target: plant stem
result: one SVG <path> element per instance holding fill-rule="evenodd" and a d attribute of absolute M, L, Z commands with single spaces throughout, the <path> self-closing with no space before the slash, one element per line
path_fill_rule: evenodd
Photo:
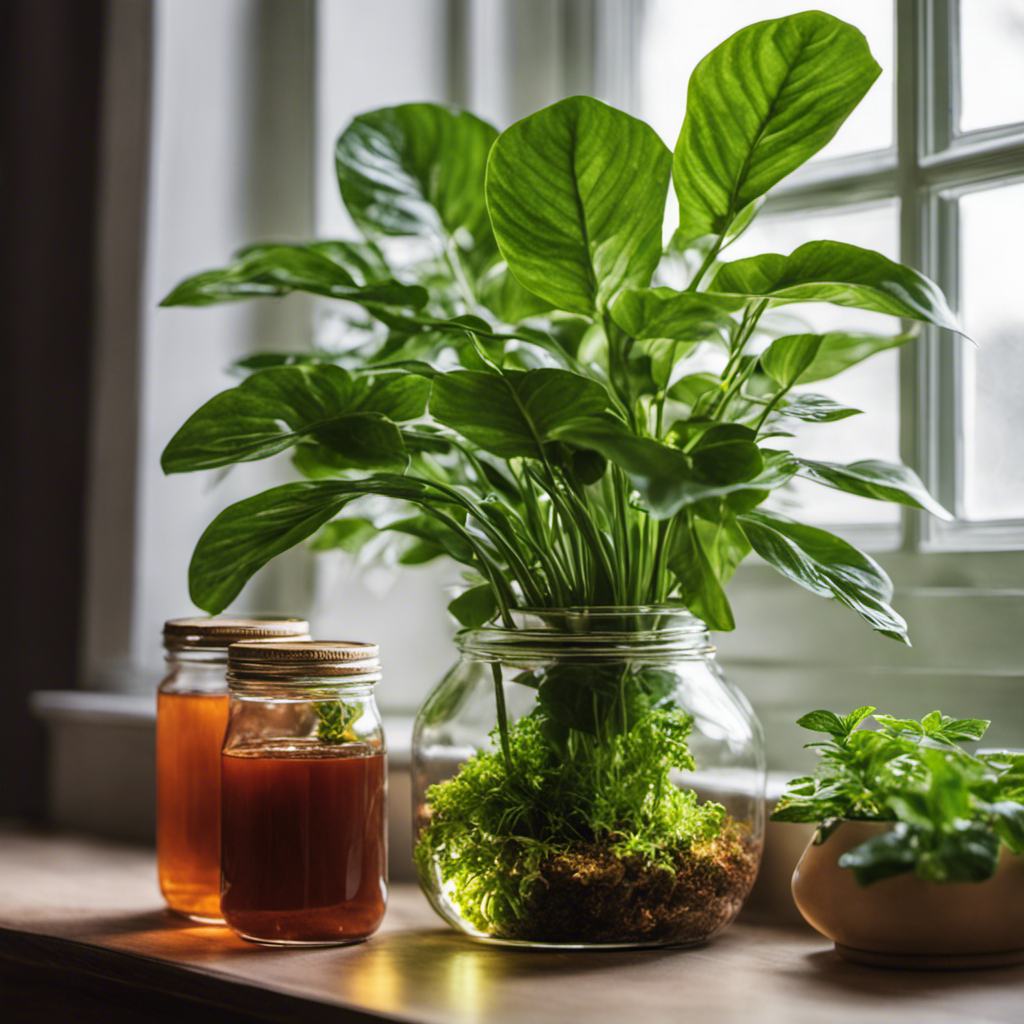
<path fill-rule="evenodd" d="M 491 667 L 494 682 L 498 724 L 499 728 L 501 746 L 508 776 L 512 778 L 514 774 L 510 745 L 506 705 L 503 684 L 501 666 L 499 662 L 493 662 Z"/>
<path fill-rule="evenodd" d="M 698 285 L 707 271 L 714 262 L 718 255 L 722 247 L 724 240 L 724 233 L 716 239 L 712 246 L 686 291 L 691 292 L 696 292 Z"/>

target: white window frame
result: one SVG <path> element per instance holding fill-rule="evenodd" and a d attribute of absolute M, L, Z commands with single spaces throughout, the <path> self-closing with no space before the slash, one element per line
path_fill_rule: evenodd
<path fill-rule="evenodd" d="M 899 202 L 900 259 L 938 281 L 955 309 L 960 299 L 958 199 L 969 192 L 1024 181 L 1024 123 L 959 133 L 959 0 L 895 0 L 894 140 L 890 148 L 807 164 L 769 195 L 761 215 L 830 210 L 895 199 Z M 971 521 L 963 517 L 964 405 L 961 389 L 965 341 L 950 333 L 927 327 L 916 342 L 900 349 L 900 451 L 903 461 L 918 472 L 933 494 L 957 517 L 949 524 L 905 507 L 899 528 L 835 522 L 829 527 L 874 551 L 934 552 L 1017 551 L 1024 549 L 1024 520 Z M 613 70 L 596 83 L 595 94 L 626 109 L 635 109 L 636 42 L 643 15 L 644 0 L 623 0 L 597 5 L 595 67 Z"/>

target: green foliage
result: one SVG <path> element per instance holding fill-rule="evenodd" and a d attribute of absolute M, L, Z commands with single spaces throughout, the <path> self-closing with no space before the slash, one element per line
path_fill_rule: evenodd
<path fill-rule="evenodd" d="M 673 177 L 680 208 L 680 233 L 686 240 L 706 235 L 725 235 L 738 214 L 817 152 L 831 139 L 880 73 L 861 32 L 831 16 L 811 10 L 791 17 L 760 22 L 741 30 L 710 52 L 694 70 L 688 89 L 686 113 L 674 157 Z"/>
<path fill-rule="evenodd" d="M 318 718 L 317 739 L 325 744 L 336 744 L 354 741 L 355 736 L 350 727 L 360 715 L 358 706 L 350 706 L 341 701 L 315 701 L 314 706 Z"/>
<path fill-rule="evenodd" d="M 954 719 L 935 710 L 919 721 L 874 714 L 879 731 L 857 728 L 876 708 L 865 706 L 844 717 L 827 710 L 812 711 L 797 721 L 804 729 L 829 735 L 828 741 L 808 745 L 817 749 L 822 761 L 813 775 L 794 779 L 771 818 L 776 821 L 821 822 L 826 834 L 830 822 L 841 819 L 892 822 L 894 827 L 841 856 L 839 865 L 851 868 L 862 886 L 909 871 L 930 882 L 980 882 L 994 875 L 1003 843 L 1015 854 L 1024 854 L 1024 754 L 1004 751 L 968 753 L 961 744 L 982 739 L 989 722 L 976 719 Z"/>
<path fill-rule="evenodd" d="M 454 778 L 429 788 L 427 795 L 431 816 L 414 852 L 421 872 L 439 871 L 462 915 L 483 932 L 499 932 L 523 916 L 542 861 L 569 851 L 573 844 L 607 840 L 617 855 L 638 857 L 671 870 L 673 855 L 705 845 L 725 830 L 724 807 L 714 803 L 698 804 L 695 792 L 677 788 L 670 773 L 694 768 L 686 743 L 692 720 L 674 708 L 652 706 L 655 680 L 623 680 L 621 664 L 616 672 L 629 726 L 600 736 L 593 732 L 571 730 L 547 714 L 556 705 L 549 700 L 509 729 L 507 751 L 481 751 L 467 761 Z M 577 666 L 575 683 L 583 678 Z"/>
<path fill-rule="evenodd" d="M 647 287 L 661 256 L 661 231 L 672 155 L 649 125 L 589 97 L 571 97 L 522 119 L 500 135 L 488 159 L 486 186 L 487 204 L 498 245 L 513 275 L 527 288 L 560 309 L 588 316 L 602 313 L 624 288 Z"/>
<path fill-rule="evenodd" d="M 589 97 L 572 97 L 532 114 L 502 132 L 465 112 L 422 102 L 381 109 L 357 117 L 337 140 L 336 161 L 341 197 L 361 234 L 360 240 L 262 244 L 242 249 L 228 265 L 182 281 L 164 304 L 196 305 L 304 291 L 339 301 L 345 343 L 301 353 L 261 352 L 238 362 L 244 382 L 208 400 L 171 439 L 162 459 L 167 473 L 207 470 L 287 452 L 306 481 L 272 489 L 223 510 L 201 537 L 189 569 L 192 598 L 209 613 L 220 612 L 268 559 L 316 534 L 315 546 L 359 550 L 375 529 L 397 538 L 403 565 L 449 555 L 465 566 L 472 590 L 451 609 L 465 626 L 498 616 L 509 626 L 511 608 L 686 603 L 715 630 L 735 625 L 724 587 L 750 550 L 809 590 L 849 606 L 882 634 L 904 640 L 906 625 L 890 607 L 891 585 L 875 562 L 834 536 L 764 509 L 796 475 L 831 489 L 947 515 L 910 470 L 870 460 L 845 465 L 796 459 L 786 439 L 858 412 L 803 388 L 909 340 L 910 334 L 769 334 L 762 316 L 775 305 L 825 301 L 960 330 L 940 291 L 927 278 L 874 252 L 829 240 L 808 242 L 789 255 L 765 254 L 720 265 L 718 255 L 755 218 L 766 191 L 825 145 L 879 73 L 859 31 L 814 11 L 751 25 L 726 41 L 699 64 L 690 82 L 685 120 L 673 155 L 647 124 Z M 670 175 L 681 214 L 681 228 L 665 251 L 662 233 Z M 664 286 L 667 266 L 699 267 L 683 289 Z"/>

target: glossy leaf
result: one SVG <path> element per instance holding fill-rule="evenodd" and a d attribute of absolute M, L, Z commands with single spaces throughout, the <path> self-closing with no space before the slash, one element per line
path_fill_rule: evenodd
<path fill-rule="evenodd" d="M 375 110 L 355 118 L 338 139 L 335 155 L 338 180 L 343 202 L 357 225 L 367 237 L 394 236 L 426 236 L 439 240 L 443 248 L 450 239 L 468 254 L 477 269 L 493 256 L 494 244 L 484 198 L 484 179 L 487 156 L 498 133 L 493 127 L 470 113 L 428 103 L 414 103 Z"/>
<path fill-rule="evenodd" d="M 607 406 L 608 398 L 605 389 L 594 381 L 564 369 L 538 369 L 527 371 L 507 371 L 501 374 L 467 370 L 455 371 L 435 377 L 429 409 L 437 421 L 457 431 L 474 444 L 502 458 L 527 457 L 538 459 L 542 457 L 541 445 L 554 437 L 557 428 L 568 421 L 599 413 Z"/>
<path fill-rule="evenodd" d="M 866 460 L 846 465 L 801 459 L 800 475 L 834 489 L 872 499 L 894 502 L 922 509 L 943 520 L 952 520 L 953 516 L 931 496 L 918 476 L 909 467 L 877 460 Z"/>
<path fill-rule="evenodd" d="M 812 393 L 801 393 L 786 400 L 777 407 L 779 412 L 786 417 L 813 423 L 835 422 L 862 413 L 859 409 L 841 405 L 826 396 Z"/>
<path fill-rule="evenodd" d="M 699 439 L 689 453 L 695 470 L 701 478 L 716 484 L 727 484 L 749 480 L 759 475 L 764 470 L 764 461 L 760 451 L 755 443 L 756 435 L 752 429 L 738 424 L 718 424 L 703 432 Z"/>
<path fill-rule="evenodd" d="M 796 724 L 801 727 L 812 731 L 826 733 L 836 737 L 846 736 L 850 731 L 843 720 L 833 712 L 826 710 L 817 710 L 808 713 L 797 719 Z"/>
<path fill-rule="evenodd" d="M 868 310 L 921 321 L 960 333 L 964 332 L 937 285 L 915 270 L 892 261 L 874 251 L 835 241 L 812 241 L 800 246 L 791 255 L 764 254 L 723 264 L 709 286 L 709 291 L 751 297 L 768 297 L 776 303 L 825 302 Z"/>
<path fill-rule="evenodd" d="M 503 132 L 493 147 L 488 163 L 486 191 L 488 208 L 499 248 L 513 274 L 525 288 L 563 310 L 588 315 L 605 310 L 623 289 L 647 286 L 661 256 L 661 229 L 671 161 L 669 152 L 650 126 L 593 98 L 579 96 L 568 98 L 528 116 Z"/>
<path fill-rule="evenodd" d="M 573 444 L 599 452 L 627 474 L 653 516 L 658 519 L 671 517 L 684 507 L 712 498 L 722 497 L 743 491 L 757 492 L 779 486 L 791 479 L 797 467 L 789 462 L 766 464 L 764 471 L 751 479 L 722 484 L 714 483 L 699 476 L 688 456 L 677 449 L 650 438 L 639 437 L 612 416 L 601 416 L 573 422 L 555 430 L 558 437 Z"/>
<path fill-rule="evenodd" d="M 428 291 L 417 285 L 407 285 L 388 279 L 359 284 L 348 270 L 328 254 L 314 246 L 290 245 L 268 245 L 258 247 L 241 256 L 224 268 L 204 272 L 184 280 L 161 302 L 162 306 L 201 306 L 256 297 L 279 296 L 298 291 L 370 305 L 397 306 L 419 309 L 427 303 Z"/>
<path fill-rule="evenodd" d="M 674 365 L 687 355 L 698 342 L 713 339 L 725 340 L 734 322 L 728 314 L 741 304 L 731 298 L 710 296 L 705 293 L 678 292 L 669 287 L 646 289 L 630 289 L 621 294 L 612 308 L 612 319 L 626 334 L 642 343 L 652 362 L 652 377 L 662 388 L 669 382 Z"/>
<path fill-rule="evenodd" d="M 199 539 L 189 569 L 190 596 L 195 604 L 212 615 L 222 612 L 235 598 L 252 575 L 273 558 L 304 540 L 333 518 L 351 501 L 366 494 L 380 494 L 408 501 L 421 502 L 429 498 L 434 504 L 444 504 L 444 498 L 430 493 L 422 483 L 405 477 L 383 476 L 357 481 L 300 482 L 281 485 L 229 506 L 214 519 Z"/>
<path fill-rule="evenodd" d="M 684 518 L 678 526 L 668 564 L 678 581 L 681 599 L 687 607 L 711 629 L 717 631 L 731 631 L 736 627 L 732 611 L 722 586 L 705 550 L 702 540 L 692 521 Z"/>
<path fill-rule="evenodd" d="M 684 342 L 694 342 L 713 337 L 731 328 L 734 322 L 729 314 L 742 307 L 742 301 L 731 297 L 678 291 L 665 287 L 626 290 L 618 297 L 612 309 L 613 320 L 630 336 L 638 340 L 666 339 Z"/>
<path fill-rule="evenodd" d="M 832 377 L 878 353 L 896 348 L 917 337 L 916 330 L 893 335 L 883 335 L 867 333 L 830 332 L 821 335 L 822 342 L 812 363 L 801 375 L 796 383 L 805 384 Z"/>
<path fill-rule="evenodd" d="M 383 254 L 376 244 L 371 242 L 335 239 L 295 243 L 258 243 L 245 246 L 234 254 L 235 260 L 246 259 L 269 253 L 273 255 L 273 250 L 280 248 L 299 249 L 318 254 L 331 260 L 353 277 L 357 284 L 365 285 L 384 282 L 391 279 L 393 275 Z"/>
<path fill-rule="evenodd" d="M 503 323 L 512 325 L 524 320 L 540 316 L 552 309 L 551 303 L 530 292 L 518 282 L 505 265 L 498 265 L 479 286 L 480 302 Z"/>
<path fill-rule="evenodd" d="M 840 538 L 817 528 L 798 523 L 781 515 L 760 510 L 744 514 L 738 518 L 755 552 L 781 573 L 807 589 L 823 597 L 834 597 L 858 613 L 875 629 L 887 636 L 907 643 L 906 624 L 887 604 L 892 595 L 892 585 L 885 573 L 875 561 Z"/>
<path fill-rule="evenodd" d="M 815 334 L 786 335 L 774 340 L 760 357 L 760 365 L 763 371 L 785 390 L 790 388 L 812 363 L 821 344 L 821 335 Z"/>
<path fill-rule="evenodd" d="M 871 56 L 866 40 L 857 29 L 821 12 L 810 11 L 747 26 L 710 52 L 696 67 L 689 82 L 686 113 L 674 154 L 673 180 L 680 207 L 680 234 L 685 238 L 724 233 L 738 214 L 827 144 L 882 70 Z"/>
<path fill-rule="evenodd" d="M 372 380 L 354 379 L 345 370 L 327 363 L 266 369 L 252 374 L 236 387 L 216 395 L 188 419 L 171 440 L 163 454 L 162 465 L 166 473 L 194 471 L 265 458 L 291 447 L 306 437 L 313 438 L 356 466 L 382 466 L 404 462 L 406 449 L 394 420 L 410 420 L 423 414 L 430 384 L 419 377 L 389 375 Z"/>
<path fill-rule="evenodd" d="M 489 584 L 482 584 L 465 591 L 448 604 L 448 610 L 464 628 L 479 628 L 494 618 L 498 610 L 493 591 Z"/>
<path fill-rule="evenodd" d="M 751 551 L 751 546 L 733 514 L 727 510 L 717 521 L 710 522 L 700 519 L 695 520 L 695 526 L 708 562 L 720 584 L 724 586 L 731 579 L 739 565 Z"/>

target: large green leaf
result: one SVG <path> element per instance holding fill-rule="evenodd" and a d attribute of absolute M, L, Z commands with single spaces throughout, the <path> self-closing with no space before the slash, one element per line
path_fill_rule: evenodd
<path fill-rule="evenodd" d="M 429 411 L 439 422 L 457 431 L 474 444 L 503 458 L 542 456 L 541 444 L 553 438 L 555 429 L 566 422 L 600 413 L 608 405 L 608 396 L 602 384 L 566 370 L 545 368 L 526 371 L 506 371 L 502 374 L 471 370 L 457 370 L 434 378 Z"/>
<path fill-rule="evenodd" d="M 785 390 L 789 389 L 811 365 L 821 344 L 822 336 L 815 334 L 802 334 L 779 337 L 772 342 L 760 357 L 761 369 Z"/>
<path fill-rule="evenodd" d="M 723 586 L 731 579 L 739 565 L 750 554 L 751 548 L 749 541 L 732 513 L 725 509 L 721 517 L 715 523 L 698 518 L 694 518 L 694 524 L 706 556 L 718 580 Z"/>
<path fill-rule="evenodd" d="M 488 160 L 486 192 L 491 219 L 500 250 L 513 274 L 528 290 L 564 310 L 587 315 L 605 310 L 624 288 L 647 286 L 661 255 L 661 230 L 671 162 L 670 153 L 650 126 L 593 98 L 578 96 L 558 102 L 512 125 L 496 140 Z"/>
<path fill-rule="evenodd" d="M 892 595 L 892 584 L 882 569 L 874 560 L 845 541 L 823 530 L 796 522 L 779 514 L 758 510 L 739 516 L 739 521 L 755 552 L 782 574 L 820 596 L 835 598 L 858 613 L 875 629 L 887 636 L 908 643 L 906 622 L 887 604 Z"/>
<path fill-rule="evenodd" d="M 812 241 L 800 246 L 791 255 L 764 254 L 723 264 L 709 286 L 709 291 L 751 297 L 767 297 L 777 304 L 800 302 L 826 302 L 874 311 L 925 322 L 960 333 L 964 332 L 937 285 L 915 270 L 894 262 L 874 251 L 835 241 Z"/>
<path fill-rule="evenodd" d="M 731 297 L 677 291 L 667 287 L 646 289 L 630 289 L 623 292 L 615 302 L 611 311 L 613 320 L 626 334 L 640 342 L 651 359 L 652 377 L 662 388 L 668 384 L 674 365 L 700 341 L 716 338 L 724 339 L 734 322 L 728 313 L 742 307 L 742 301 Z"/>
<path fill-rule="evenodd" d="M 358 284 L 364 285 L 383 282 L 391 279 L 393 275 L 380 248 L 373 242 L 334 239 L 297 243 L 255 243 L 243 247 L 234 254 L 235 259 L 251 258 L 277 248 L 299 249 L 316 253 L 333 261 L 353 277 Z"/>
<path fill-rule="evenodd" d="M 722 497 L 743 491 L 758 492 L 781 486 L 795 475 L 797 464 L 785 453 L 777 453 L 784 458 L 765 460 L 765 470 L 750 479 L 719 483 L 702 476 L 689 456 L 677 449 L 653 439 L 638 436 L 610 414 L 569 423 L 555 430 L 556 436 L 572 444 L 598 452 L 625 472 L 655 518 L 668 518 L 686 506 L 712 498 Z"/>
<path fill-rule="evenodd" d="M 799 376 L 798 384 L 810 383 L 835 376 L 850 367 L 877 353 L 898 347 L 915 338 L 916 330 L 893 335 L 884 335 L 865 333 L 829 332 L 821 335 L 822 340 L 815 357 L 810 366 Z"/>
<path fill-rule="evenodd" d="M 218 394 L 193 414 L 174 436 L 163 453 L 162 464 L 165 473 L 196 471 L 265 458 L 283 451 L 309 436 L 354 466 L 379 467 L 404 462 L 407 453 L 395 420 L 412 420 L 423 414 L 430 386 L 423 377 L 388 374 L 372 380 L 352 378 L 344 369 L 327 363 L 271 368 L 253 373 L 238 386 Z"/>
<path fill-rule="evenodd" d="M 867 42 L 857 29 L 817 10 L 744 27 L 709 53 L 694 69 L 688 89 L 686 113 L 674 154 L 673 179 L 680 206 L 680 235 L 686 239 L 725 232 L 736 215 L 819 150 L 832 138 L 842 123 L 860 101 L 881 70 L 870 54 Z"/>
<path fill-rule="evenodd" d="M 878 500 L 894 502 L 922 509 L 943 520 L 950 520 L 954 517 L 930 495 L 917 474 L 904 465 L 893 464 L 878 460 L 866 460 L 846 465 L 800 459 L 802 468 L 799 474 L 816 482 L 840 491 Z"/>
<path fill-rule="evenodd" d="M 729 484 L 749 480 L 761 474 L 764 468 L 764 460 L 755 442 L 757 434 L 750 428 L 739 424 L 727 423 L 713 426 L 702 433 L 699 439 L 689 452 L 695 470 L 701 478 L 715 484 Z"/>
<path fill-rule="evenodd" d="M 644 289 L 630 289 L 623 292 L 615 302 L 611 311 L 613 319 L 628 335 L 638 340 L 666 339 L 684 342 L 697 342 L 717 335 L 733 326 L 733 321 L 729 314 L 742 307 L 744 301 L 735 297 L 677 291 L 667 287 Z"/>
<path fill-rule="evenodd" d="M 549 312 L 552 308 L 551 304 L 523 287 L 504 264 L 498 264 L 479 285 L 480 302 L 497 317 L 502 323 L 511 324 Z"/>
<path fill-rule="evenodd" d="M 196 605 L 211 614 L 217 614 L 229 605 L 252 575 L 273 558 L 309 537 L 353 500 L 366 494 L 378 494 L 414 502 L 423 502 L 428 496 L 432 504 L 443 504 L 444 498 L 430 491 L 423 483 L 404 477 L 384 475 L 364 480 L 301 482 L 275 487 L 230 506 L 220 513 L 206 529 L 196 546 L 189 569 L 190 596 Z"/>
<path fill-rule="evenodd" d="M 488 584 L 482 584 L 466 590 L 448 604 L 448 610 L 462 626 L 469 628 L 479 628 L 495 617 L 498 610 L 493 588 Z"/>
<path fill-rule="evenodd" d="M 394 236 L 428 236 L 439 240 L 444 245 L 452 239 L 478 271 L 494 254 L 494 243 L 484 199 L 484 178 L 488 153 L 498 133 L 491 125 L 468 113 L 428 103 L 414 103 L 372 111 L 355 118 L 336 142 L 336 167 L 342 198 L 352 218 L 367 237 Z"/>
<path fill-rule="evenodd" d="M 674 534 L 674 542 L 668 558 L 668 566 L 678 580 L 681 599 L 694 614 L 705 622 L 710 629 L 718 631 L 732 631 L 735 627 L 735 621 L 718 575 L 705 550 L 703 539 L 697 530 L 694 520 L 688 517 L 682 517 Z"/>
<path fill-rule="evenodd" d="M 410 307 L 417 310 L 426 304 L 428 295 L 423 287 L 402 284 L 391 279 L 372 279 L 360 284 L 337 255 L 337 242 L 319 245 L 262 245 L 245 250 L 226 267 L 200 273 L 184 280 L 161 302 L 162 306 L 200 306 L 255 297 L 280 296 L 299 291 L 371 305 Z"/>

